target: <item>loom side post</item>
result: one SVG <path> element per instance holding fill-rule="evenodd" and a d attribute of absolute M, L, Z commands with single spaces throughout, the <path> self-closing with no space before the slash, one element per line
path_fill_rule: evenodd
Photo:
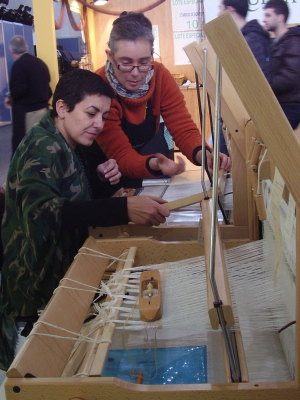
<path fill-rule="evenodd" d="M 209 250 L 209 280 L 214 299 L 214 307 L 217 309 L 218 319 L 220 325 L 228 359 L 230 365 L 230 369 L 232 382 L 241 382 L 241 373 L 235 338 L 225 318 L 222 302 L 222 298 L 220 296 L 218 285 L 215 278 L 216 272 L 216 249 L 218 221 L 217 215 L 218 193 L 219 152 L 220 133 L 220 120 L 222 84 L 222 66 L 218 58 L 216 64 L 216 99 L 215 103 L 214 136 L 214 146 L 213 151 L 214 155 L 213 162 L 213 172 L 212 195 L 211 220 Z"/>
<path fill-rule="evenodd" d="M 218 287 L 219 297 L 222 305 L 216 306 L 215 297 L 212 290 L 210 282 L 209 255 L 210 246 L 211 214 L 210 210 L 211 200 L 203 200 L 201 204 L 203 223 L 205 254 L 207 291 L 208 301 L 208 311 L 211 324 L 213 329 L 218 329 L 221 325 L 223 334 L 223 343 L 226 350 L 224 358 L 229 362 L 229 357 L 231 357 L 231 362 L 235 367 L 228 368 L 228 372 L 227 376 L 228 382 L 247 381 L 248 375 L 242 341 L 239 341 L 239 345 L 235 344 L 235 339 L 234 334 L 229 328 L 234 325 L 235 321 L 232 308 L 228 279 L 220 236 L 219 226 L 217 223 L 217 228 L 215 252 L 215 276 L 216 286 Z"/>
<path fill-rule="evenodd" d="M 242 341 L 240 336 L 237 345 L 235 341 L 234 333 L 230 329 L 235 323 L 231 300 L 227 273 L 222 245 L 220 235 L 219 224 L 217 224 L 216 229 L 215 258 L 215 279 L 218 289 L 219 297 L 222 302 L 221 306 L 215 308 L 215 297 L 212 290 L 210 282 L 210 262 L 211 206 L 211 199 L 201 201 L 201 206 L 203 222 L 203 230 L 205 253 L 206 275 L 208 306 L 208 312 L 212 328 L 217 330 L 221 324 L 223 335 L 223 343 L 226 350 L 223 358 L 229 363 L 229 355 L 231 358 L 231 364 L 235 364 L 235 368 L 228 366 L 227 371 L 231 371 L 226 374 L 229 383 L 233 381 L 248 381 L 248 376 L 244 351 Z"/>
<path fill-rule="evenodd" d="M 203 222 L 205 254 L 207 277 L 207 283 L 209 286 L 208 293 L 210 297 L 209 302 L 212 307 L 212 325 L 213 329 L 218 329 L 220 318 L 223 319 L 223 312 L 226 323 L 230 326 L 234 325 L 234 319 L 230 300 L 228 280 L 225 271 L 225 262 L 221 246 L 219 227 L 217 219 L 217 207 L 219 175 L 219 142 L 220 120 L 221 103 L 222 81 L 222 71 L 221 64 L 217 62 L 216 78 L 217 82 L 215 87 L 216 91 L 214 130 L 215 134 L 213 167 L 212 200 L 210 200 L 206 197 L 201 203 Z M 220 302 L 222 298 L 222 314 L 220 317 L 220 310 L 215 305 Z M 206 47 L 203 67 L 207 65 L 207 50 Z M 203 72 L 203 76 L 207 76 L 206 69 Z M 204 158 L 202 154 L 202 163 L 204 163 Z M 230 304 L 229 308 L 226 306 Z"/>
<path fill-rule="evenodd" d="M 215 252 L 215 277 L 219 292 L 223 305 L 222 305 L 226 321 L 229 326 L 233 326 L 235 322 L 232 306 L 230 295 L 228 278 L 227 276 L 224 255 L 221 242 L 219 225 L 217 225 L 216 245 Z M 219 320 L 217 311 L 214 305 L 214 298 L 211 287 L 209 274 L 210 244 L 211 220 L 211 199 L 201 201 L 201 206 L 203 222 L 203 229 L 205 257 L 206 271 L 208 306 L 208 312 L 212 328 L 216 330 L 219 328 Z"/>

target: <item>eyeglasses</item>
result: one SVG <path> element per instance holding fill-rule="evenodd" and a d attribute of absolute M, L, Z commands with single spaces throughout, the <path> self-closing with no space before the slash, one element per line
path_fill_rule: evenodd
<path fill-rule="evenodd" d="M 153 69 L 154 65 L 155 64 L 141 64 L 137 65 L 127 64 L 117 63 L 117 62 L 113 56 L 112 57 L 118 69 L 119 70 L 123 72 L 129 72 L 133 71 L 134 68 L 138 68 L 139 72 L 148 72 Z"/>

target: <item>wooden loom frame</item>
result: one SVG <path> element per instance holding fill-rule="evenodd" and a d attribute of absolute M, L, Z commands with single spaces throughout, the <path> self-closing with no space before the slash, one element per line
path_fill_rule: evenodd
<path fill-rule="evenodd" d="M 116 398 L 149 400 L 151 399 L 180 400 L 186 395 L 189 399 L 220 400 L 250 400 L 254 398 L 259 400 L 280 399 L 299 400 L 300 391 L 300 262 L 298 249 L 296 259 L 296 368 L 294 381 L 286 382 L 243 383 L 186 385 L 142 385 L 132 384 L 113 378 L 88 377 L 84 378 L 67 378 L 53 377 L 25 378 L 14 369 L 15 363 L 10 371 L 5 386 L 7 400 L 74 399 L 88 400 Z M 299 218 L 300 190 L 298 178 L 300 146 L 298 141 L 253 57 L 231 16 L 228 13 L 205 25 L 204 29 L 209 41 L 217 55 L 256 127 L 259 128 L 261 136 L 276 163 L 276 165 L 297 205 L 296 216 L 297 227 L 296 240 L 296 249 L 300 248 Z M 192 257 L 200 252 L 199 246 L 194 243 L 160 243 L 145 239 L 120 239 L 118 240 L 97 240 L 96 245 L 100 250 L 113 255 L 130 246 L 137 246 L 137 265 L 154 263 Z M 49 369 L 57 366 L 59 359 L 54 347 L 49 345 L 53 339 L 33 335 L 27 342 L 18 356 L 16 362 L 24 363 L 26 367 L 34 364 L 37 370 L 44 368 L 44 364 L 51 361 L 46 359 L 46 353 L 52 355 L 53 366 L 48 363 Z M 90 268 L 83 271 L 78 268 L 79 259 L 77 258 L 67 274 L 75 274 L 75 279 L 89 280 L 95 272 L 95 261 L 90 262 Z M 57 301 L 57 312 L 62 308 L 59 296 L 65 297 L 70 295 L 59 295 L 59 289 L 46 308 L 45 317 L 55 318 L 54 306 Z M 89 300 L 77 292 L 75 298 L 76 317 L 81 300 L 89 304 Z M 29 345 L 33 342 L 47 342 L 39 348 Z M 195 60 L 199 60 L 199 55 L 195 54 Z M 238 54 L 238 62 L 234 61 Z M 61 319 L 71 319 L 60 316 Z M 51 351 L 47 352 L 47 346 Z"/>
<path fill-rule="evenodd" d="M 259 231 L 257 213 L 257 204 L 254 204 L 254 199 L 245 164 L 247 157 L 247 148 L 245 138 L 245 131 L 250 130 L 249 115 L 228 77 L 224 73 L 223 81 L 222 108 L 221 106 L 222 118 L 232 137 L 231 156 L 235 161 L 232 169 L 232 173 L 234 188 L 234 202 L 231 221 L 230 225 L 221 224 L 220 231 L 223 242 L 230 246 L 230 242 L 235 241 L 239 238 L 240 243 L 252 240 L 258 239 Z M 175 230 L 173 226 L 146 227 L 133 224 L 111 227 L 90 227 L 90 235 L 95 238 L 134 237 L 138 236 L 149 237 L 159 240 L 173 241 L 174 240 L 197 240 L 198 236 L 198 226 L 178 225 Z M 192 43 L 191 45 L 184 48 L 187 54 L 193 61 L 192 63 L 201 81 L 203 71 L 201 58 L 199 58 L 199 54 L 195 58 L 195 46 L 198 43 Z M 215 101 L 215 84 L 214 80 L 215 70 L 215 65 L 208 65 L 208 77 L 207 90 L 213 104 Z M 179 199 L 177 202 L 184 201 L 179 207 L 185 207 L 184 199 Z M 248 203 L 248 209 L 245 210 L 244 203 Z M 219 180 L 223 179 L 219 174 Z"/>
<path fill-rule="evenodd" d="M 221 113 L 222 119 L 229 133 L 230 139 L 230 155 L 233 161 L 231 172 L 233 185 L 233 209 L 230 226 L 220 226 L 220 230 L 223 240 L 228 240 L 228 233 L 225 229 L 239 229 L 245 233 L 246 237 L 250 240 L 254 240 L 258 239 L 259 230 L 258 223 L 258 216 L 261 216 L 262 202 L 262 197 L 255 197 L 253 180 L 257 179 L 257 174 L 249 168 L 253 164 L 247 161 L 250 154 L 255 162 L 257 162 L 259 154 L 255 153 L 256 158 L 252 156 L 253 151 L 249 142 L 252 136 L 257 136 L 257 131 L 249 117 L 249 113 L 241 101 L 235 88 L 225 71 L 223 69 L 222 74 Z M 202 77 L 204 73 L 203 68 L 203 49 L 206 48 L 207 58 L 206 80 L 207 92 L 213 103 L 215 103 L 216 91 L 216 55 L 211 44 L 207 40 L 198 44 L 194 42 L 184 48 L 186 53 L 199 76 Z M 249 204 L 245 210 L 244 204 Z M 235 239 L 241 236 L 237 235 Z M 262 220 L 266 218 L 259 218 Z"/>

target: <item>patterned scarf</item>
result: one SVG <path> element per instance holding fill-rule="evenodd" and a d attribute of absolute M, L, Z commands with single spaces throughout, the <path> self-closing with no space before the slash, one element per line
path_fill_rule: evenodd
<path fill-rule="evenodd" d="M 107 60 L 105 67 L 106 78 L 107 78 L 109 82 L 112 87 L 117 93 L 119 95 L 122 97 L 137 99 L 142 97 L 146 95 L 149 89 L 149 84 L 148 84 L 152 77 L 153 77 L 154 71 L 153 69 L 148 72 L 145 82 L 135 91 L 130 91 L 128 90 L 122 85 L 120 83 L 117 79 L 114 74 L 113 66 L 111 62 Z"/>

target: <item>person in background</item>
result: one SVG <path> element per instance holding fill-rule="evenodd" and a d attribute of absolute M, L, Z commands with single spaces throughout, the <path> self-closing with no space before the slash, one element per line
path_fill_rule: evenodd
<path fill-rule="evenodd" d="M 12 37 L 9 43 L 10 51 L 14 61 L 11 71 L 9 82 L 9 92 L 6 97 L 5 104 L 7 108 L 12 108 L 12 153 L 13 155 L 24 136 L 33 125 L 35 123 L 39 122 L 40 118 L 48 111 L 48 102 L 52 95 L 52 91 L 50 87 L 50 74 L 47 65 L 40 59 L 28 53 L 28 46 L 23 36 L 16 35 Z"/>
<path fill-rule="evenodd" d="M 270 81 L 270 36 L 261 26 L 256 19 L 248 22 L 246 20 L 248 9 L 248 0 L 220 0 L 218 17 L 228 11 L 232 16 L 244 37 L 254 56 L 267 80 Z M 220 131 L 220 150 L 226 154 L 228 154 L 222 128 Z"/>
<path fill-rule="evenodd" d="M 265 76 L 268 81 L 270 81 L 270 49 L 271 41 L 270 36 L 267 31 L 263 29 L 263 28 L 256 19 L 248 22 L 246 20 L 248 9 L 248 0 L 221 0 L 219 7 L 219 16 L 226 12 L 230 12 L 232 16 L 244 37 Z"/>
<path fill-rule="evenodd" d="M 110 109 L 113 92 L 110 86 L 98 75 L 88 70 L 77 69 L 63 75 L 58 82 L 53 98 L 53 106 L 28 133 L 17 149 L 9 167 L 5 195 L 5 211 L 2 226 L 2 237 L 4 252 L 1 281 L 0 300 L 0 369 L 8 368 L 13 359 L 17 333 L 17 320 L 33 321 L 37 320 L 37 311 L 44 308 L 87 236 L 89 226 L 112 226 L 131 222 L 147 225 L 158 225 L 165 222 L 170 212 L 164 205 L 165 201 L 160 198 L 141 196 L 92 199 L 92 192 L 86 172 L 85 161 L 78 145 L 90 146 L 102 130 Z M 116 185 L 121 177 L 116 160 L 110 159 L 97 167 L 99 177 L 109 181 L 111 185 Z"/>
<path fill-rule="evenodd" d="M 300 25 L 289 28 L 286 23 L 289 16 L 289 9 L 287 3 L 282 0 L 269 0 L 264 7 L 264 24 L 267 30 L 275 35 L 272 43 L 271 52 L 271 81 L 270 83 L 275 95 L 283 110 L 293 129 L 296 129 L 300 122 Z"/>
<path fill-rule="evenodd" d="M 165 139 L 163 130 L 159 130 L 161 116 L 179 150 L 192 162 L 197 165 L 201 165 L 201 158 L 202 150 L 201 135 L 196 125 L 192 120 L 184 102 L 184 98 L 174 78 L 164 65 L 153 60 L 153 46 L 154 40 L 151 21 L 141 13 L 124 12 L 114 21 L 108 44 L 106 65 L 96 71 L 115 91 L 117 97 L 113 100 L 109 117 L 103 131 L 103 135 L 99 136 L 96 141 L 107 157 L 116 159 L 122 174 L 129 178 L 145 178 L 158 177 L 162 175 L 173 176 L 184 171 L 184 162 L 179 158 L 177 162 L 169 159 L 169 149 Z M 231 159 L 220 153 L 220 169 L 229 170 L 231 166 Z M 212 168 L 213 155 L 207 146 L 206 151 L 208 167 Z"/>

